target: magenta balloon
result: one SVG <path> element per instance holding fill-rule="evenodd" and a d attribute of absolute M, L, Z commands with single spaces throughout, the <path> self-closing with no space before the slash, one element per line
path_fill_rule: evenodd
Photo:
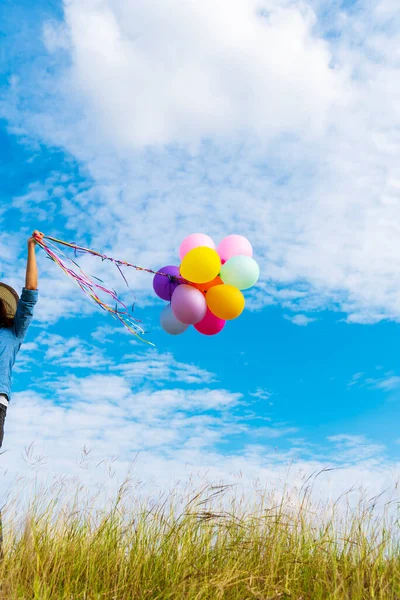
<path fill-rule="evenodd" d="M 207 305 L 206 300 L 202 292 L 191 285 L 184 284 L 177 287 L 172 296 L 171 304 L 172 310 L 176 318 L 181 322 L 188 325 L 194 325 L 203 319 L 207 311 Z"/>
<path fill-rule="evenodd" d="M 160 273 L 164 273 L 170 276 L 171 278 L 158 274 L 155 275 L 153 281 L 153 287 L 156 294 L 162 299 L 167 301 L 171 301 L 172 295 L 173 293 L 180 283 L 178 279 L 174 280 L 173 278 L 180 278 L 179 267 L 175 266 L 166 266 L 158 270 Z"/>
<path fill-rule="evenodd" d="M 195 329 L 201 333 L 205 335 L 210 336 L 215 335 L 221 332 L 225 326 L 226 321 L 217 317 L 208 309 L 205 317 L 198 323 L 194 325 Z"/>
<path fill-rule="evenodd" d="M 189 251 L 200 246 L 205 247 L 209 247 L 215 250 L 216 246 L 214 242 L 208 235 L 200 233 L 196 233 L 188 236 L 182 243 L 180 247 L 180 259 L 183 260 L 183 259 Z"/>
<path fill-rule="evenodd" d="M 230 235 L 222 240 L 217 249 L 219 255 L 223 264 L 227 261 L 234 256 L 242 255 L 252 257 L 253 255 L 253 249 L 251 244 L 249 240 L 243 236 L 239 235 Z"/>

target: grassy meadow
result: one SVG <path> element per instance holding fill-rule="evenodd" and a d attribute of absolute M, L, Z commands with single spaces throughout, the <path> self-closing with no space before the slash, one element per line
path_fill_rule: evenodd
<path fill-rule="evenodd" d="M 165 497 L 141 499 L 125 484 L 103 510 L 91 497 L 84 497 L 78 492 L 67 500 L 64 493 L 37 492 L 25 507 L 13 501 L 3 509 L 3 557 L 0 563 L 0 600 L 167 600 L 190 599 L 265 600 L 392 599 L 400 598 L 400 552 L 396 506 L 392 502 L 377 511 L 377 499 L 362 498 L 357 507 L 350 508 L 345 496 L 331 506 L 314 506 L 308 488 L 295 498 L 288 493 L 279 494 L 256 493 L 250 498 L 236 498 L 231 488 L 206 486 L 197 493 L 172 493 Z"/>

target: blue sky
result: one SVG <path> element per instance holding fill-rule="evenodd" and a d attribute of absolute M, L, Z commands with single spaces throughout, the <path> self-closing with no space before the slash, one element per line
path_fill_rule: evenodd
<path fill-rule="evenodd" d="M 41 280 L 36 319 L 16 367 L 5 445 L 8 478 L 25 470 L 20 451 L 32 442 L 46 458 L 46 472 L 76 472 L 76 458 L 84 445 L 92 447 L 96 459 L 120 455 L 121 477 L 130 459 L 139 451 L 139 473 L 164 483 L 189 474 L 186 464 L 215 478 L 247 468 L 250 477 L 279 476 L 293 460 L 301 471 L 333 464 L 342 468 L 336 482 L 338 491 L 359 474 L 361 482 L 377 486 L 396 477 L 400 435 L 398 431 L 400 372 L 397 357 L 400 309 L 398 140 L 393 126 L 398 118 L 397 60 L 391 51 L 400 27 L 394 2 L 380 1 L 370 15 L 364 3 L 236 2 L 233 8 L 224 0 L 215 15 L 210 0 L 194 11 L 173 0 L 150 4 L 127 1 L 70 0 L 62 2 L 3 2 L 0 8 L 0 171 L 2 279 L 22 287 L 25 239 L 33 228 L 154 269 L 176 260 L 180 243 L 186 235 L 199 229 L 219 240 L 233 231 L 250 237 L 263 273 L 259 286 L 248 294 L 246 312 L 220 335 L 208 340 L 192 331 L 176 339 L 163 334 L 158 323 L 162 302 L 153 297 L 150 275 L 130 273 L 131 293 L 111 267 L 89 259 L 85 267 L 113 284 L 127 301 L 136 298 L 136 310 L 157 350 L 136 343 L 112 319 L 98 310 L 38 251 Z"/>

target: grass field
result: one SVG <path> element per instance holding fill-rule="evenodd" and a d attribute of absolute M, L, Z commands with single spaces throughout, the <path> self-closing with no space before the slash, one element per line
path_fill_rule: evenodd
<path fill-rule="evenodd" d="M 0 564 L 1 600 L 91 600 L 222 599 L 237 600 L 256 599 L 263 600 L 400 599 L 400 549 L 395 505 L 376 511 L 376 500 L 364 498 L 356 508 L 349 509 L 345 498 L 331 507 L 313 506 L 307 489 L 295 500 L 288 494 L 256 494 L 250 499 L 235 497 L 231 490 L 223 487 L 207 487 L 189 497 L 174 493 L 158 500 L 141 499 L 125 484 L 105 510 L 100 510 L 93 501 L 78 494 L 69 502 L 61 495 L 38 493 L 24 510 L 13 503 L 4 512 L 4 557 Z"/>

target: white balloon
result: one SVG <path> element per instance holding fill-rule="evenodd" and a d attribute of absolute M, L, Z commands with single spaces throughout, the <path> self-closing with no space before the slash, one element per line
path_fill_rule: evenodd
<path fill-rule="evenodd" d="M 171 335 L 179 335 L 183 333 L 187 330 L 189 326 L 181 322 L 177 319 L 172 311 L 171 305 L 170 304 L 165 307 L 161 313 L 160 320 L 161 326 L 165 332 Z"/>

